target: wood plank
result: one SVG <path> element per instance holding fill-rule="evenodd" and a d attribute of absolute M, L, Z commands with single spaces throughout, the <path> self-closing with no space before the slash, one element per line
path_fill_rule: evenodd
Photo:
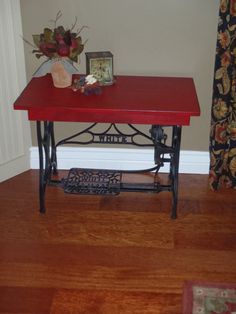
<path fill-rule="evenodd" d="M 194 230 L 192 233 L 187 235 L 185 232 L 178 232 L 174 235 L 175 241 L 175 248 L 188 249 L 205 250 L 209 251 L 209 249 L 219 251 L 236 251 L 236 233 L 232 232 L 218 232 L 220 231 L 213 232 L 209 231 L 205 232 L 205 231 Z"/>
<path fill-rule="evenodd" d="M 139 314 L 147 313 L 150 314 L 181 314 L 181 298 L 180 294 L 142 293 L 117 291 L 113 291 L 75 290 L 60 290 L 55 294 L 50 314 L 78 313 L 105 314 L 117 313 L 128 314 L 134 313 Z"/>
<path fill-rule="evenodd" d="M 46 289 L 27 287 L 8 287 L 0 286 L 0 313 L 7 313 L 42 314 L 47 314 L 50 312 L 51 306 L 55 292 L 54 289 Z"/>

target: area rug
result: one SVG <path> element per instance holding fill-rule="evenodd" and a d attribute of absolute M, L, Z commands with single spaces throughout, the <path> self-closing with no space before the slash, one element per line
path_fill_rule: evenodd
<path fill-rule="evenodd" d="M 236 314 L 236 284 L 223 284 L 200 282 L 186 282 L 184 286 L 183 303 L 183 314 Z"/>

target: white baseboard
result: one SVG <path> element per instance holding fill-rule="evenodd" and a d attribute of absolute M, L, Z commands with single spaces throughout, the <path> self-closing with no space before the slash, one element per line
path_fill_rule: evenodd
<path fill-rule="evenodd" d="M 131 170 L 138 169 L 146 169 L 154 166 L 154 158 L 152 149 L 115 148 L 106 148 L 84 147 L 58 147 L 57 152 L 58 169 L 69 169 L 74 167 L 81 168 L 111 169 L 123 170 L 127 169 Z M 209 172 L 209 152 L 193 151 L 180 151 L 180 160 L 179 173 L 206 174 Z M 39 169 L 38 151 L 38 147 L 31 147 L 30 152 L 31 169 Z M 168 165 L 165 165 L 159 172 L 168 172 Z"/>

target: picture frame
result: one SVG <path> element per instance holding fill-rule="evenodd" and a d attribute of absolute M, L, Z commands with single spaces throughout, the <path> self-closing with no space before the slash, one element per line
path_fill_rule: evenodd
<path fill-rule="evenodd" d="M 109 51 L 99 51 L 95 52 L 87 52 L 85 53 L 86 57 L 86 73 L 87 75 L 92 74 L 96 78 L 100 85 L 111 85 L 114 83 L 113 64 L 113 54 Z"/>

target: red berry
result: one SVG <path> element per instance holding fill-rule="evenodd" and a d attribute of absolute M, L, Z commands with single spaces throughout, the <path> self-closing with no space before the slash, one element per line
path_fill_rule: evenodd
<path fill-rule="evenodd" d="M 64 57 L 69 56 L 70 52 L 70 51 L 69 47 L 65 44 L 59 44 L 57 50 L 58 55 L 63 57 L 64 55 Z"/>

